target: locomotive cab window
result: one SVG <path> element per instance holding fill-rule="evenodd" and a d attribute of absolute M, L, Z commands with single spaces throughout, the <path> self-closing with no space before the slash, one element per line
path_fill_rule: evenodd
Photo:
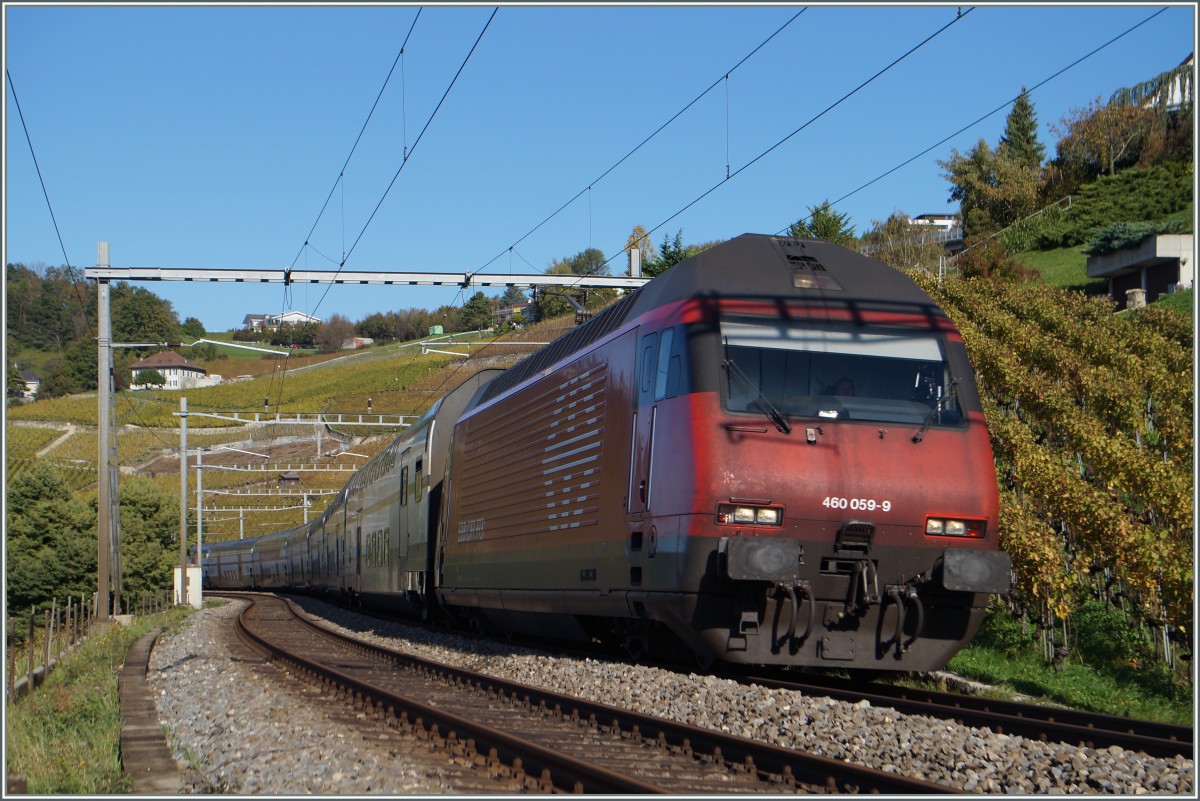
<path fill-rule="evenodd" d="M 733 412 L 769 413 L 772 406 L 784 415 L 831 420 L 844 419 L 913 424 L 956 425 L 963 421 L 950 370 L 938 334 L 896 327 L 832 326 L 788 321 L 753 321 L 741 319 L 722 321 L 723 358 L 728 360 L 724 380 L 726 409 Z"/>
<path fill-rule="evenodd" d="M 684 354 L 686 347 L 686 337 L 682 328 L 676 327 L 643 336 L 640 343 L 640 383 L 639 404 L 644 405 L 675 397 L 688 390 L 684 372 Z"/>

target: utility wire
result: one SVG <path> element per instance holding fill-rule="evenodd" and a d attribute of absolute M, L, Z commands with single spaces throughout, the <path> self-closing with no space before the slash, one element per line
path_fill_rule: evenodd
<path fill-rule="evenodd" d="M 43 194 L 64 258 L 68 273 L 76 298 L 80 305 L 85 322 L 88 326 L 93 338 L 97 337 L 96 329 L 87 314 L 87 307 L 80 294 L 78 284 L 75 278 L 75 272 L 69 260 L 48 192 L 18 98 L 10 72 L 6 69 L 6 76 L 31 155 Z"/>
<path fill-rule="evenodd" d="M 422 129 L 407 152 L 377 204 L 340 264 L 334 276 L 340 273 L 389 194 L 407 163 L 435 118 L 491 24 L 499 9 L 496 6 L 471 48 Z M 311 313 L 315 314 L 334 285 L 330 282 Z"/>
<path fill-rule="evenodd" d="M 592 189 L 594 185 L 606 177 L 643 147 L 715 88 L 726 82 L 729 76 L 777 36 L 807 10 L 807 6 L 795 14 L 732 67 L 726 71 L 711 84 L 654 131 L 607 169 L 549 215 L 476 271 L 478 273 L 484 271 L 507 252 L 526 239 Z"/>
<path fill-rule="evenodd" d="M 345 260 L 345 209 L 344 200 L 345 172 L 357 148 L 391 78 L 402 57 L 423 8 L 419 8 L 371 108 L 368 113 L 335 181 L 328 194 L 300 250 L 294 259 L 289 269 L 294 268 L 300 257 L 310 247 L 309 240 L 323 216 L 335 192 L 341 187 L 341 223 L 342 231 L 343 265 Z M 282 357 L 283 362 L 281 371 L 278 356 L 268 387 L 268 399 L 274 389 L 274 376 L 276 371 L 280 371 L 280 384 L 276 404 L 277 412 L 281 407 L 286 376 L 289 353 Z M 284 282 L 284 297 L 281 316 L 289 306 L 289 282 Z M 270 453 L 275 440 L 274 431 L 266 449 Z"/>
<path fill-rule="evenodd" d="M 300 250 L 290 266 L 294 268 L 305 248 L 309 246 L 309 242 L 328 205 L 339 185 L 342 181 L 347 167 L 377 107 L 397 65 L 401 60 L 410 37 L 423 9 L 419 8 L 410 28 L 377 96 L 341 169 L 338 176 L 330 190 Z"/>
<path fill-rule="evenodd" d="M 717 189 L 762 159 L 881 76 L 975 10 L 974 7 L 960 13 L 952 20 L 934 32 L 830 105 L 774 144 L 737 169 L 651 229 L 647 231 L 647 237 L 698 203 Z M 618 254 L 614 254 L 605 263 L 611 262 Z"/>
<path fill-rule="evenodd" d="M 1014 97 L 896 166 L 831 202 L 831 206 L 841 202 L 888 176 L 946 143 L 1016 102 L 1021 95 Z M 1029 94 L 1113 44 L 1147 23 L 1168 9 L 1164 7 L 1158 11 L 1072 62 L 1023 92 Z M 790 228 L 790 224 L 776 234 L 781 235 Z M 808 220 L 809 215 L 800 220 Z"/>

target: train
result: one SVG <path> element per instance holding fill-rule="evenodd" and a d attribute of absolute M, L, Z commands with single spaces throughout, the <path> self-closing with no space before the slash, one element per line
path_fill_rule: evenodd
<path fill-rule="evenodd" d="M 999 546 L 999 499 L 992 452 L 972 366 L 957 327 L 905 273 L 831 242 L 746 233 L 686 259 L 508 369 L 484 369 L 445 395 L 355 473 L 318 520 L 256 538 L 203 544 L 203 585 L 213 590 L 257 588 L 323 594 L 400 614 L 498 633 L 610 646 L 637 657 L 691 660 L 702 668 L 721 663 L 903 672 L 938 670 L 974 636 L 991 597 L 1010 590 L 1012 561 Z"/>

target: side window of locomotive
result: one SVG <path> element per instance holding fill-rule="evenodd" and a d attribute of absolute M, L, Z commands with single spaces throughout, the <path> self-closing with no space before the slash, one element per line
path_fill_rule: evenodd
<path fill-rule="evenodd" d="M 668 378 L 672 359 L 671 354 L 674 336 L 674 329 L 666 329 L 661 332 L 657 357 L 654 398 L 657 402 L 668 396 Z"/>
<path fill-rule="evenodd" d="M 656 359 L 658 351 L 658 334 L 650 334 L 643 338 L 641 348 L 641 373 L 640 384 L 641 398 L 643 402 L 648 401 L 656 377 Z"/>
<path fill-rule="evenodd" d="M 422 498 L 423 486 L 422 480 L 423 470 L 423 459 L 417 459 L 415 466 L 415 485 L 414 492 L 416 501 L 420 502 Z"/>
<path fill-rule="evenodd" d="M 682 357 L 677 354 L 671 356 L 668 375 L 667 392 L 667 397 L 675 397 L 680 394 L 682 375 Z"/>
<path fill-rule="evenodd" d="M 404 466 L 401 471 L 400 488 L 400 502 L 402 506 L 407 505 L 408 489 L 408 475 L 409 471 L 408 466 Z"/>

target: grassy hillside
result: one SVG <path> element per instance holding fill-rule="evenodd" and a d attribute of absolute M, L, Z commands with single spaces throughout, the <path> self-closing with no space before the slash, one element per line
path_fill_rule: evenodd
<path fill-rule="evenodd" d="M 1049 250 L 1030 250 L 1014 254 L 1017 260 L 1038 271 L 1045 282 L 1051 286 L 1066 289 L 1080 291 L 1088 295 L 1104 295 L 1107 291 L 1107 282 L 1103 279 L 1086 277 L 1086 256 L 1078 246 L 1058 248 Z"/>
<path fill-rule="evenodd" d="M 262 412 L 265 397 L 272 415 L 315 412 L 366 414 L 369 398 L 371 413 L 415 415 L 482 366 L 509 365 L 541 346 L 529 343 L 548 342 L 575 325 L 568 316 L 501 336 L 465 334 L 427 344 L 442 353 L 422 353 L 422 341 L 319 356 L 217 361 L 216 365 L 263 366 L 260 375 L 186 392 L 189 412 Z M 72 489 L 94 497 L 98 465 L 97 394 L 92 392 L 15 405 L 8 410 L 6 463 L 8 479 L 29 470 L 37 461 L 53 463 Z M 114 401 L 118 461 L 123 471 L 148 475 L 165 492 L 178 495 L 179 391 L 117 392 Z M 307 425 L 241 425 L 218 419 L 189 416 L 188 448 L 228 446 L 271 455 L 273 462 L 363 463 L 359 457 L 318 458 L 314 429 Z M 225 513 L 205 516 L 206 537 L 214 541 L 237 536 L 244 527 L 247 536 L 300 524 L 305 511 L 298 508 L 280 512 Z M 389 442 L 402 430 L 344 425 L 336 432 L 348 437 L 354 453 L 370 456 Z M 277 475 L 214 470 L 205 470 L 204 489 L 268 487 L 276 484 Z M 348 478 L 348 473 L 304 473 L 302 487 L 315 490 L 340 488 Z M 211 496 L 205 503 L 254 507 L 287 505 L 278 498 Z M 205 464 L 257 462 L 243 454 L 211 450 Z M 325 431 L 322 450 L 348 447 Z M 330 496 L 315 497 L 309 515 L 319 515 Z M 34 453 L 69 431 L 70 435 L 40 458 Z"/>

